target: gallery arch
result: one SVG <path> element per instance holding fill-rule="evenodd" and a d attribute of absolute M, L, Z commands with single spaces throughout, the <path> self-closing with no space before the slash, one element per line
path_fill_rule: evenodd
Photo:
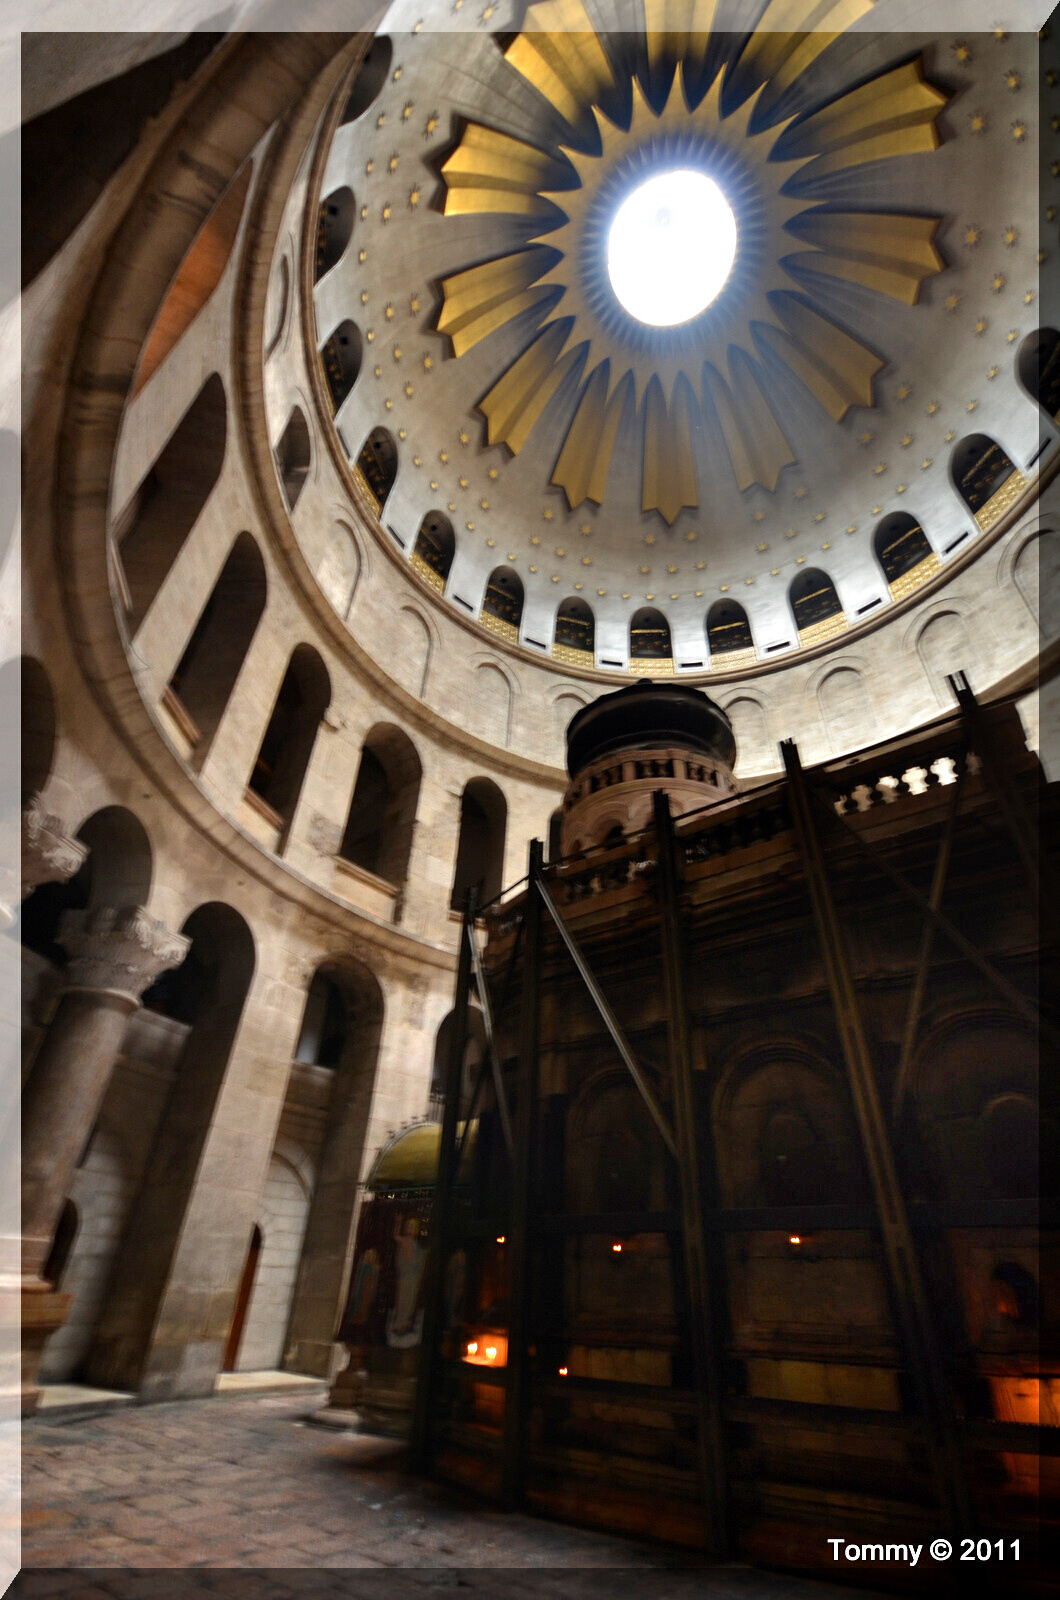
<path fill-rule="evenodd" d="M 455 911 L 463 910 L 468 888 L 475 886 L 477 904 L 481 907 L 496 897 L 502 889 L 505 838 L 507 822 L 507 805 L 499 788 L 489 779 L 481 777 L 469 780 L 461 798 L 459 835 L 455 871 L 450 904 Z"/>

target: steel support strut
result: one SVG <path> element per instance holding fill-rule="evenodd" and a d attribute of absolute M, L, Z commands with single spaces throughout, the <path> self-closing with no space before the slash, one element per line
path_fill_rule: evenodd
<path fill-rule="evenodd" d="M 961 1534 L 971 1534 L 973 1518 L 956 1439 L 951 1398 L 916 1253 L 847 955 L 843 933 L 837 917 L 807 784 L 795 742 L 782 742 L 796 841 L 807 883 L 820 946 L 825 965 L 855 1113 L 871 1181 L 893 1301 L 930 1442 L 933 1469 L 940 1511 Z"/>
<path fill-rule="evenodd" d="M 507 1509 L 518 1507 L 524 1498 L 529 1432 L 529 1313 L 531 1254 L 529 1234 L 539 1072 L 541 948 L 541 898 L 539 891 L 544 851 L 540 840 L 531 840 L 529 856 L 529 877 L 524 908 L 524 952 L 521 995 L 520 1048 L 513 1136 L 512 1193 L 508 1239 L 508 1290 L 509 1312 L 502 1465 L 502 1500 Z"/>
<path fill-rule="evenodd" d="M 711 1277 L 706 1258 L 707 1241 L 702 1190 L 702 1171 L 696 1115 L 693 1052 L 688 1006 L 684 945 L 680 923 L 680 881 L 677 847 L 667 793 L 656 790 L 653 800 L 658 857 L 657 885 L 661 912 L 660 925 L 666 984 L 669 1049 L 673 1082 L 673 1106 L 696 1388 L 698 1449 L 709 1554 L 716 1560 L 728 1559 L 729 1551 L 726 1456 L 720 1380 L 720 1352 L 716 1338 L 717 1323 Z"/>
<path fill-rule="evenodd" d="M 471 946 L 469 936 L 474 926 L 476 890 L 473 886 L 467 892 L 459 954 L 453 1016 L 446 1067 L 444 1107 L 426 1276 L 424 1323 L 419 1362 L 411 1444 L 411 1461 L 415 1471 L 429 1472 L 434 1454 L 435 1410 L 441 1364 L 444 1329 L 444 1281 L 448 1241 L 451 1231 L 453 1192 L 456 1175 L 456 1137 L 459 1115 L 465 1050 L 468 1028 L 468 1008 L 471 974 Z"/>

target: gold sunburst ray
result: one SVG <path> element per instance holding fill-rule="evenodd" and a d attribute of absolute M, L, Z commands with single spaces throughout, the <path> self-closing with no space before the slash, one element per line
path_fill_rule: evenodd
<path fill-rule="evenodd" d="M 445 279 L 439 324 L 458 356 L 526 311 L 539 315 L 539 328 L 479 402 L 491 440 L 517 453 L 564 380 L 582 375 L 551 482 L 564 490 L 570 505 L 602 500 L 622 417 L 634 406 L 642 451 L 642 507 L 671 523 L 684 505 L 697 505 L 696 440 L 706 418 L 716 418 L 740 490 L 758 483 L 772 491 L 792 455 L 762 363 L 779 359 L 837 421 L 851 406 L 874 404 L 873 382 L 884 358 L 828 315 L 819 280 L 846 281 L 915 305 L 923 280 L 945 265 L 934 243 L 938 219 L 833 207 L 810 196 L 832 173 L 870 161 L 935 149 L 940 141 L 935 119 L 948 96 L 925 81 L 920 61 L 906 62 L 807 115 L 774 116 L 783 95 L 837 33 L 870 8 L 873 0 L 769 0 L 767 39 L 754 34 L 704 90 L 704 67 L 710 56 L 715 0 L 644 0 L 646 56 L 658 112 L 635 73 L 628 81 L 628 115 L 617 120 L 611 93 L 621 87 L 580 0 L 539 0 L 505 57 L 577 135 L 546 151 L 473 123 L 443 168 L 447 212 L 505 212 L 530 219 L 536 230 L 516 251 Z M 675 329 L 650 328 L 619 308 L 606 273 L 606 239 L 614 209 L 640 177 L 686 161 L 718 180 L 737 216 L 738 252 L 726 286 L 704 313 Z M 577 142 L 591 112 L 598 140 Z"/>

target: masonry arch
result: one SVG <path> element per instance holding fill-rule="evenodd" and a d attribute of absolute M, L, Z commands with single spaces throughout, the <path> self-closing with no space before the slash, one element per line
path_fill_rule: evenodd
<path fill-rule="evenodd" d="M 199 770 L 208 754 L 262 616 L 267 598 L 266 570 L 257 541 L 244 530 L 237 537 L 168 684 L 163 702 L 174 714 L 191 747 L 190 763 Z"/>
<path fill-rule="evenodd" d="M 412 844 L 423 767 L 414 743 L 402 729 L 390 724 L 376 724 L 366 736 L 339 854 L 346 860 L 400 888 L 404 886 Z"/>
<path fill-rule="evenodd" d="M 129 501 L 115 519 L 114 535 L 131 627 L 135 633 L 159 591 L 219 480 L 225 455 L 227 431 L 227 405 L 223 381 L 215 371 L 207 379 Z"/>
<path fill-rule="evenodd" d="M 499 895 L 503 886 L 504 851 L 507 820 L 507 806 L 503 793 L 493 781 L 483 776 L 468 780 L 461 798 L 459 834 L 451 901 L 452 909 L 462 912 L 468 888 L 475 886 L 477 906 L 481 907 Z"/>
<path fill-rule="evenodd" d="M 292 653 L 248 781 L 248 790 L 264 803 L 276 825 L 281 827 L 290 823 L 296 807 L 320 723 L 331 701 L 331 683 L 325 664 L 314 647 L 302 642 Z"/>
<path fill-rule="evenodd" d="M 106 907 L 120 908 L 146 904 L 150 897 L 153 869 L 153 852 L 147 832 L 135 814 L 123 807 L 112 804 L 94 813 L 81 824 L 76 836 L 89 850 L 79 870 L 66 882 L 42 883 L 28 896 L 20 909 L 20 942 L 59 967 L 67 965 L 68 955 L 60 941 L 63 914 L 68 911 L 94 911 Z"/>
<path fill-rule="evenodd" d="M 334 1335 L 343 1303 L 360 1177 L 384 1020 L 384 1000 L 379 981 L 367 966 L 351 958 L 330 958 L 317 968 L 307 994 L 307 1005 L 317 979 L 326 979 L 341 1002 L 341 1015 L 336 1011 L 335 1065 L 326 1124 L 292 1297 L 284 1344 L 284 1366 L 323 1377 L 330 1376 Z"/>

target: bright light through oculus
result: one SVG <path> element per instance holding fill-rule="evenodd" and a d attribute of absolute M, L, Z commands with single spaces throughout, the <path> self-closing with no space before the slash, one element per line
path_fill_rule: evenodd
<path fill-rule="evenodd" d="M 736 253 L 737 231 L 734 213 L 716 183 L 700 171 L 680 170 L 657 174 L 639 185 L 621 204 L 608 235 L 607 268 L 612 287 L 623 309 L 640 322 L 657 327 L 672 327 L 696 317 L 715 299 L 728 278 Z"/>

